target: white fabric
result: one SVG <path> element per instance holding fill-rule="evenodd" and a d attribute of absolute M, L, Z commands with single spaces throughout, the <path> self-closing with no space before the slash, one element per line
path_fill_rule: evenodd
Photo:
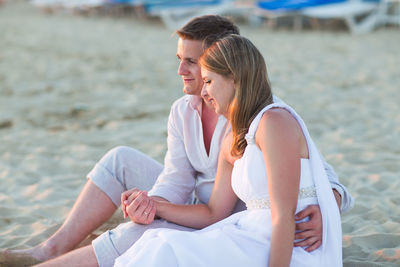
<path fill-rule="evenodd" d="M 159 176 L 163 169 L 163 166 L 158 162 L 138 150 L 124 146 L 119 146 L 108 151 L 86 176 L 89 179 L 104 192 L 105 192 L 117 207 L 119 207 L 121 203 L 121 194 L 131 188 L 139 188 L 143 190 L 150 190 Z"/>
<path fill-rule="evenodd" d="M 178 266 L 267 266 L 269 254 L 272 226 L 270 210 L 265 208 L 248 210 L 237 213 L 200 231 L 188 232 L 165 229 L 148 230 L 126 253 L 116 259 L 114 266 L 158 266 L 168 264 L 169 267 Z M 301 118 L 289 107 L 283 103 L 276 103 L 266 107 L 254 120 L 247 135 L 248 145 L 242 158 L 235 163 L 232 175 L 232 188 L 242 201 L 247 202 L 257 199 L 268 199 L 267 177 L 262 153 L 258 147 L 253 141 L 258 124 L 263 113 L 273 107 L 283 107 L 290 111 L 300 124 L 307 140 L 310 160 L 301 159 L 300 188 L 315 185 L 317 195 L 323 218 L 323 241 L 321 247 L 310 253 L 299 247 L 294 247 L 291 260 L 291 266 L 319 266 L 336 267 L 342 265 L 341 244 L 341 230 L 340 215 L 321 159 L 315 147 Z M 310 204 L 317 204 L 316 197 L 299 198 L 297 206 L 298 211 Z"/>
<path fill-rule="evenodd" d="M 108 230 L 92 241 L 92 247 L 93 247 L 98 264 L 101 267 L 109 267 L 114 265 L 115 259 L 121 255 L 131 247 L 144 233 L 146 231 L 150 229 L 166 228 L 170 229 L 174 229 L 182 231 L 194 231 L 194 229 L 182 226 L 163 220 L 155 220 L 152 224 L 146 225 L 137 224 L 132 222 L 121 223 L 115 228 L 111 230 Z"/>
<path fill-rule="evenodd" d="M 164 168 L 155 185 L 149 193 L 149 195 L 162 197 L 173 203 L 180 204 L 184 204 L 189 200 L 194 189 L 197 198 L 203 203 L 207 203 L 211 194 L 216 173 L 219 150 L 223 139 L 228 130 L 228 121 L 222 116 L 220 116 L 215 130 L 212 139 L 209 156 L 207 154 L 204 145 L 201 118 L 201 98 L 197 96 L 193 96 L 185 95 L 179 99 L 172 105 L 168 123 L 168 150 L 165 159 Z M 337 175 L 329 164 L 321 157 L 324 167 L 333 188 L 341 194 L 342 198 L 341 211 L 344 212 L 352 208 L 354 204 L 354 200 L 344 186 L 340 184 Z M 274 97 L 274 102 L 282 102 L 279 98 Z"/>
<path fill-rule="evenodd" d="M 217 124 L 211 140 L 209 157 L 206 152 L 203 139 L 203 132 L 201 120 L 201 105 L 202 101 L 200 97 L 186 95 L 176 101 L 172 106 L 168 122 L 168 149 L 164 163 L 164 169 L 158 178 L 156 183 L 148 195 L 163 197 L 172 203 L 183 204 L 189 200 L 194 189 L 197 198 L 202 202 L 207 203 L 212 190 L 216 172 L 219 150 L 226 131 L 228 126 L 227 121 L 223 116 L 219 116 Z"/>

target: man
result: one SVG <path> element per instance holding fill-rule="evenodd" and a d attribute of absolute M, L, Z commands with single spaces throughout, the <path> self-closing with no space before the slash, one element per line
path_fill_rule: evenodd
<path fill-rule="evenodd" d="M 203 84 L 199 67 L 197 61 L 203 50 L 203 40 L 210 36 L 220 36 L 228 34 L 239 34 L 238 28 L 227 19 L 217 16 L 206 16 L 193 19 L 181 29 L 177 31 L 179 37 L 177 55 L 180 62 L 178 73 L 182 78 L 186 95 L 176 101 L 171 108 L 168 124 L 168 147 L 164 167 L 145 155 L 131 148 L 121 147 L 112 150 L 105 155 L 88 175 L 88 180 L 66 220 L 59 230 L 45 242 L 31 249 L 19 252 L 28 253 L 40 261 L 56 258 L 46 262 L 39 266 L 112 266 L 115 259 L 129 248 L 148 229 L 162 227 L 186 230 L 194 230 L 161 220 L 154 220 L 154 208 L 146 205 L 132 205 L 143 196 L 139 194 L 126 209 L 124 204 L 124 214 L 131 218 L 131 222 L 121 224 L 116 228 L 101 235 L 88 246 L 73 250 L 85 237 L 102 224 L 112 215 L 121 203 L 121 193 L 123 200 L 134 191 L 136 187 L 147 191 L 157 178 L 156 184 L 150 190 L 149 195 L 160 200 L 183 204 L 189 202 L 194 191 L 197 201 L 207 202 L 211 193 L 216 172 L 219 147 L 228 128 L 226 118 L 217 115 L 207 101 L 207 96 L 201 99 L 200 94 Z M 296 239 L 305 239 L 294 245 L 306 247 L 310 251 L 320 246 L 322 229 L 321 215 L 318 206 L 311 206 L 297 215 L 299 220 L 309 216 L 310 222 L 297 224 L 297 229 L 303 232 L 296 234 Z M 344 187 L 338 183 L 337 177 L 330 166 L 326 164 L 326 169 L 342 212 L 352 207 L 352 199 Z M 236 211 L 244 208 L 239 202 Z M 130 189 L 127 194 L 123 192 Z"/>

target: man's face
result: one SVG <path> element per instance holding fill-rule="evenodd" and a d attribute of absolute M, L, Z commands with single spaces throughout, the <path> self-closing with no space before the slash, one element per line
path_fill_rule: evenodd
<path fill-rule="evenodd" d="M 180 62 L 178 70 L 178 73 L 182 78 L 184 85 L 183 90 L 185 94 L 194 95 L 200 96 L 203 85 L 203 81 L 201 75 L 201 69 L 198 64 L 198 60 L 201 55 L 203 51 L 202 46 L 202 42 L 195 40 L 183 39 L 179 38 L 178 42 L 177 51 L 177 56 Z"/>

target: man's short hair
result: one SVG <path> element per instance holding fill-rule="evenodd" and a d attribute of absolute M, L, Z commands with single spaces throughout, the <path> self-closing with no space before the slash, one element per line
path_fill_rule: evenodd
<path fill-rule="evenodd" d="M 216 15 L 206 15 L 204 16 L 196 17 L 191 20 L 185 25 L 180 29 L 176 31 L 179 37 L 183 39 L 196 40 L 202 41 L 212 36 L 220 38 L 227 35 L 231 34 L 235 34 L 239 35 L 239 30 L 237 26 L 233 24 L 230 20 L 224 17 Z"/>

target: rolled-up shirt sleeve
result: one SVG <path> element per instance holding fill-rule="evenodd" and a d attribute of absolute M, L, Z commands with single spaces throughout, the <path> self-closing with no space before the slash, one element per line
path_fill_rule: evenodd
<path fill-rule="evenodd" d="M 149 196 L 158 196 L 164 198 L 172 203 L 181 204 L 187 203 L 190 199 L 196 183 L 196 172 L 190 162 L 187 155 L 184 143 L 184 139 L 182 131 L 177 123 L 178 114 L 173 105 L 169 116 L 168 123 L 167 152 L 164 161 L 164 168 L 153 187 L 149 192 Z"/>
<path fill-rule="evenodd" d="M 339 182 L 338 176 L 331 165 L 327 163 L 323 156 L 320 154 L 324 167 L 332 188 L 333 189 L 337 190 L 338 192 L 341 196 L 341 203 L 340 212 L 343 213 L 348 211 L 354 207 L 354 200 L 350 193 L 348 191 L 346 187 Z"/>

